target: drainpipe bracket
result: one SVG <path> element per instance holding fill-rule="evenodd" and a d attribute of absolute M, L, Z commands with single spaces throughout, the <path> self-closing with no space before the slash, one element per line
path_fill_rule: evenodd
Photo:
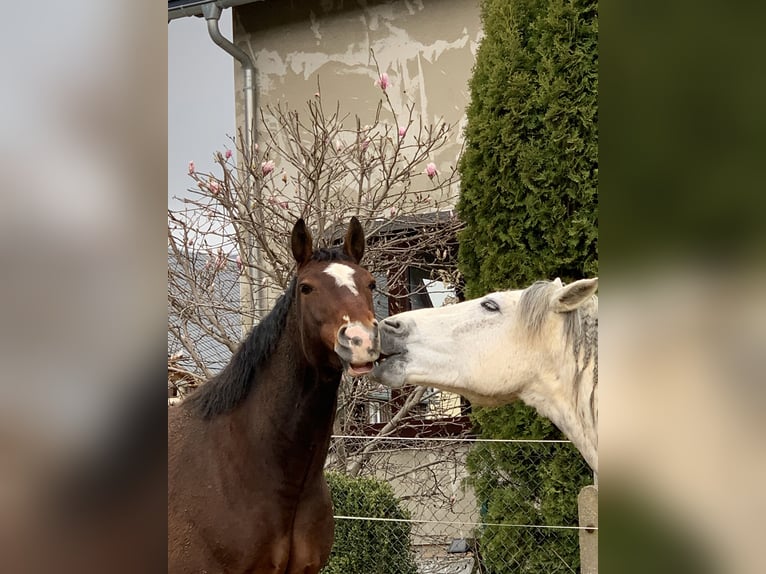
<path fill-rule="evenodd" d="M 222 12 L 222 8 L 215 3 L 207 3 L 209 4 L 204 4 L 201 8 L 204 16 L 206 20 L 218 20 L 220 17 Z"/>

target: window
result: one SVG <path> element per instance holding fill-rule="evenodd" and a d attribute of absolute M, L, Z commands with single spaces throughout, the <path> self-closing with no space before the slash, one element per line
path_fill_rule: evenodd
<path fill-rule="evenodd" d="M 441 281 L 429 279 L 429 272 L 420 269 L 412 267 L 408 269 L 408 288 L 410 295 L 410 305 L 412 310 L 424 308 L 441 307 L 449 297 L 453 299 L 456 297 L 455 289 Z"/>

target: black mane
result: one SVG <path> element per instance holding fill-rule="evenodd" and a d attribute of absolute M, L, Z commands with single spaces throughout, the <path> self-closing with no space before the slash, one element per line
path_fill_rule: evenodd
<path fill-rule="evenodd" d="M 292 278 L 285 292 L 279 298 L 273 308 L 249 333 L 224 369 L 218 374 L 203 384 L 183 401 L 196 413 L 207 419 L 231 410 L 246 398 L 256 380 L 258 369 L 273 353 L 286 325 L 288 314 L 294 300 L 296 279 Z M 352 260 L 340 249 L 329 249 L 321 248 L 313 252 L 311 260 L 318 261 Z"/>

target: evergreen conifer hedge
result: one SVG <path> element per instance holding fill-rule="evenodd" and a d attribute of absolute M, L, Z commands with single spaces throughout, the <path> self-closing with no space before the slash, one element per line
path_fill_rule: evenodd
<path fill-rule="evenodd" d="M 593 0 L 482 0 L 481 7 L 484 32 L 470 85 L 471 101 L 467 112 L 466 147 L 460 162 L 461 192 L 458 210 L 466 226 L 460 238 L 459 260 L 469 297 L 477 296 L 498 288 L 523 288 L 538 279 L 560 277 L 565 282 L 597 274 L 598 178 L 597 95 L 597 2 Z"/>
<path fill-rule="evenodd" d="M 466 226 L 460 237 L 459 261 L 469 298 L 495 290 L 526 287 L 537 280 L 559 277 L 566 282 L 598 274 L 598 216 L 597 47 L 598 33 L 597 2 L 593 0 L 481 0 L 484 33 L 470 84 L 471 93 L 464 154 L 460 161 L 461 193 L 458 210 Z M 469 456 L 469 469 L 485 523 L 577 525 L 577 494 L 581 487 L 592 482 L 592 476 L 578 452 L 569 445 L 555 448 L 544 445 L 500 445 L 480 443 Z M 483 563 L 487 572 L 568 572 L 579 569 L 578 531 L 487 527 L 478 534 Z M 477 409 L 472 418 L 483 438 L 564 439 L 556 427 L 519 402 L 505 408 Z"/>

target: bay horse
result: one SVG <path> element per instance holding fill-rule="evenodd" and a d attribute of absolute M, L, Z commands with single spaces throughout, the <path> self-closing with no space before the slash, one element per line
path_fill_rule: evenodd
<path fill-rule="evenodd" d="M 168 572 L 179 573 L 315 574 L 326 564 L 333 541 L 332 501 L 323 474 L 336 407 L 338 389 L 343 371 L 355 377 L 370 372 L 380 350 L 372 299 L 375 283 L 371 274 L 359 265 L 365 249 L 365 237 L 359 221 L 352 217 L 342 248 L 313 250 L 311 233 L 301 218 L 292 229 L 291 245 L 298 272 L 271 312 L 254 327 L 223 370 L 168 411 Z"/>
<path fill-rule="evenodd" d="M 551 420 L 575 445 L 593 470 L 597 470 L 598 375 L 597 360 L 598 319 L 597 278 L 579 280 L 564 286 L 560 280 L 537 282 L 525 289 L 496 292 L 477 299 L 435 309 L 427 308 L 387 317 L 379 326 L 381 341 L 381 360 L 371 375 L 384 384 L 396 388 L 408 384 L 429 386 L 462 395 L 478 406 L 499 406 L 519 399 Z"/>

